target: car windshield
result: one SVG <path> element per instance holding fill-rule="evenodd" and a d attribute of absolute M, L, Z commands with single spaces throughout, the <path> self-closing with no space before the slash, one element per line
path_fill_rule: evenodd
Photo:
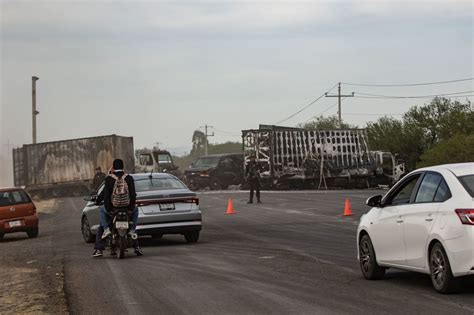
<path fill-rule="evenodd" d="M 468 175 L 459 177 L 458 178 L 464 187 L 471 196 L 472 197 L 474 197 L 474 175 Z"/>
<path fill-rule="evenodd" d="M 135 180 L 135 188 L 137 192 L 152 191 L 157 190 L 180 189 L 185 189 L 186 187 L 182 182 L 176 179 L 172 178 L 154 178 L 152 179 L 147 178 L 143 179 Z"/>
<path fill-rule="evenodd" d="M 0 206 L 6 206 L 23 203 L 27 203 L 30 202 L 29 198 L 26 194 L 26 193 L 20 190 L 16 191 L 4 192 L 0 192 Z"/>
<path fill-rule="evenodd" d="M 158 155 L 159 164 L 160 163 L 171 163 L 171 157 L 169 155 L 165 154 L 162 154 Z"/>
<path fill-rule="evenodd" d="M 198 168 L 213 167 L 217 166 L 218 163 L 220 158 L 218 157 L 204 157 L 200 158 L 195 161 L 193 166 Z"/>

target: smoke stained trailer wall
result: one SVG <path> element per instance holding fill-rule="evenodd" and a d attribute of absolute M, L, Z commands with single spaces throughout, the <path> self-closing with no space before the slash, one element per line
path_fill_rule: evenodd
<path fill-rule="evenodd" d="M 124 160 L 126 170 L 133 170 L 134 166 L 133 138 L 114 135 L 105 136 L 23 145 L 24 146 L 13 150 L 14 178 L 14 186 L 25 186 L 30 192 L 52 190 L 54 195 L 59 194 L 83 194 L 88 191 L 90 181 L 94 176 L 96 167 L 100 166 L 105 173 L 110 168 L 114 159 L 119 158 Z"/>

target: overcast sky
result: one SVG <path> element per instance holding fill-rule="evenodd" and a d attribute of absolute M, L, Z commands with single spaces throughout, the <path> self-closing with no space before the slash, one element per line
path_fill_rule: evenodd
<path fill-rule="evenodd" d="M 7 142 L 18 146 L 31 142 L 31 75 L 38 76 L 38 142 L 111 134 L 133 136 L 136 147 L 152 146 L 155 141 L 177 153 L 189 150 L 193 131 L 206 123 L 215 127 L 216 136 L 210 142 L 240 141 L 240 130 L 257 128 L 259 123 L 274 124 L 289 116 L 339 82 L 386 84 L 396 84 L 441 81 L 473 77 L 473 1 L 444 0 L 260 1 L 13 1 L 0 0 L 1 22 L 0 144 L 3 157 L 10 157 Z M 376 120 L 379 114 L 401 114 L 413 105 L 422 104 L 430 99 L 378 99 L 348 98 L 343 101 L 343 120 L 363 127 L 367 121 Z M 360 87 L 343 85 L 343 92 L 357 92 L 388 95 L 426 95 L 473 90 L 473 80 L 454 84 L 393 88 Z M 331 107 L 324 115 L 336 115 L 335 98 L 325 98 L 282 124 L 291 126 L 305 121 Z"/>

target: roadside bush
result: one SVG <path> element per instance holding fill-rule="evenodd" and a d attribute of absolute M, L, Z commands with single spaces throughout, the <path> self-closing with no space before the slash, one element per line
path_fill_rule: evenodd
<path fill-rule="evenodd" d="M 417 163 L 417 167 L 423 167 L 449 163 L 470 162 L 474 161 L 474 134 L 466 135 L 458 134 L 447 140 L 441 142 L 434 146 L 423 154 L 420 159 L 421 161 Z"/>

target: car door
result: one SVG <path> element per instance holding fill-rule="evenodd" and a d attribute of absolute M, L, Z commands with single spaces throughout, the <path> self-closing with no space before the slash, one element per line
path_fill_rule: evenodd
<path fill-rule="evenodd" d="M 412 267 L 423 268 L 427 263 L 427 242 L 432 229 L 435 222 L 440 203 L 448 199 L 451 195 L 448 187 L 442 176 L 438 173 L 432 172 L 426 172 L 423 177 L 420 185 L 417 191 L 416 196 L 412 205 L 401 210 L 400 213 L 403 219 L 403 223 L 404 239 L 406 247 L 406 265 Z"/>
<path fill-rule="evenodd" d="M 397 265 L 404 265 L 406 260 L 406 250 L 404 241 L 402 213 L 406 207 L 411 206 L 412 199 L 420 178 L 420 174 L 416 174 L 405 179 L 391 192 L 382 201 L 383 207 L 379 209 L 372 224 L 371 231 L 371 237 L 378 260 L 380 262 Z"/>
<path fill-rule="evenodd" d="M 86 215 L 90 225 L 91 229 L 94 233 L 98 229 L 100 222 L 99 208 L 104 204 L 103 200 L 98 196 L 102 196 L 103 199 L 103 195 L 102 193 L 105 186 L 102 184 L 98 189 L 96 193 L 97 193 L 96 198 L 95 198 L 87 203 L 83 211 Z M 97 198 L 101 199 L 99 200 L 95 199 Z"/>

